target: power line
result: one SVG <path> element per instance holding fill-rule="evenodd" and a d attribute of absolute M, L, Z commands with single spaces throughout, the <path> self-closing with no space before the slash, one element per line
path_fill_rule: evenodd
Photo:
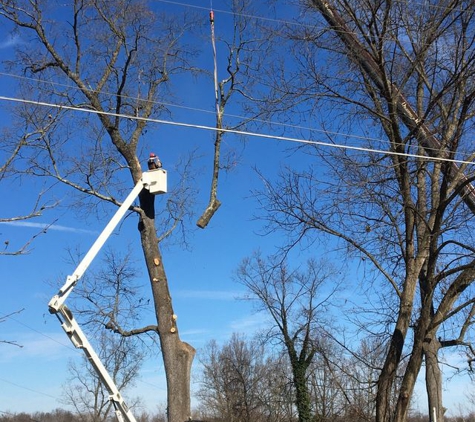
<path fill-rule="evenodd" d="M 280 24 L 284 23 L 289 25 L 298 26 L 311 26 L 308 24 L 274 18 L 271 18 L 263 16 L 236 12 L 222 9 L 218 9 L 214 8 L 213 10 L 220 13 L 225 14 L 242 17 L 271 22 Z M 179 6 L 187 7 L 196 9 L 201 10 L 205 10 L 209 11 L 210 7 L 200 6 L 178 1 L 168 0 L 154 0 L 155 2 L 171 4 Z"/>
<path fill-rule="evenodd" d="M 291 21 L 287 19 L 272 18 L 260 15 L 257 15 L 249 13 L 243 13 L 221 9 L 214 9 L 216 12 L 229 15 L 238 16 L 245 18 L 263 21 L 270 22 L 282 25 L 307 28 L 314 30 L 326 31 L 328 29 L 326 25 L 316 25 L 310 22 L 303 22 Z M 460 13 L 471 13 L 471 9 L 462 6 L 456 7 L 451 7 L 435 5 L 425 1 L 423 2 L 412 2 L 413 5 L 420 5 L 419 10 L 424 7 L 435 10 L 444 11 L 451 10 Z M 170 0 L 154 0 L 155 2 L 164 3 L 201 10 L 209 10 L 209 8 L 204 6 L 200 6 L 180 1 Z M 332 28 L 333 32 L 344 34 L 345 33 L 360 37 L 365 35 L 354 31 L 344 31 L 346 30 Z M 381 39 L 388 41 L 397 41 L 397 38 L 389 34 L 385 34 Z M 395 3 L 403 3 L 403 5 L 407 5 L 407 0 L 396 0 Z M 399 52 L 393 53 L 403 58 L 407 58 L 406 55 Z M 318 16 L 319 14 L 315 8 L 315 12 Z"/>
<path fill-rule="evenodd" d="M 210 126 L 194 124 L 183 122 L 177 122 L 161 119 L 142 117 L 110 112 L 93 110 L 85 108 L 50 103 L 4 96 L 0 96 L 1 100 L 47 107 L 54 108 L 61 110 L 68 110 L 82 112 L 99 115 L 103 115 L 160 124 L 218 132 L 216 131 L 258 138 L 304 144 L 325 147 L 364 152 L 370 152 L 385 155 L 401 156 L 411 158 L 418 158 L 431 161 L 444 162 L 449 162 L 459 164 L 471 165 L 475 164 L 473 161 L 469 161 L 437 157 L 433 157 L 425 155 L 404 153 L 363 147 L 354 146 L 318 141 L 307 140 L 299 138 L 284 136 L 265 134 L 234 129 L 218 128 Z"/>
<path fill-rule="evenodd" d="M 10 315 L 5 315 L 1 317 L 0 318 L 7 318 L 13 321 L 18 324 L 23 326 L 36 333 L 64 347 L 74 351 L 76 350 L 75 348 L 71 346 L 61 342 L 48 335 L 43 333 L 28 325 L 14 318 Z"/>
<path fill-rule="evenodd" d="M 0 381 L 7 383 L 22 389 L 32 392 L 48 397 L 58 400 L 58 398 L 49 394 L 45 393 L 41 391 L 35 390 L 28 387 L 26 387 L 8 380 L 1 378 L 0 377 Z"/>
<path fill-rule="evenodd" d="M 257 118 L 253 118 L 252 121 L 266 124 L 272 126 L 276 126 L 293 129 L 304 130 L 314 133 L 320 133 L 327 136 L 336 136 L 356 140 L 361 140 L 378 142 L 390 145 L 389 141 L 385 139 L 354 134 L 314 128 L 306 126 L 290 124 Z M 67 88 L 80 91 L 80 88 L 75 85 L 43 80 L 9 73 L 0 71 L 0 76 L 5 76 L 17 79 L 30 81 L 38 83 L 42 83 L 54 86 Z M 201 108 L 167 102 L 151 100 L 147 100 L 147 102 L 157 105 L 192 111 L 207 114 L 216 114 L 216 111 L 212 111 Z M 116 96 L 125 99 L 135 101 L 144 101 L 139 98 L 128 95 L 120 94 L 120 95 L 106 91 L 99 91 L 100 95 Z M 228 118 L 244 120 L 248 120 L 248 118 L 241 115 L 227 113 L 224 115 Z M 402 146 L 405 144 L 394 143 L 395 146 Z M 463 154 L 471 158 L 470 152 Z M 463 163 L 465 160 L 453 161 Z"/>
<path fill-rule="evenodd" d="M 355 139 L 388 143 L 390 142 L 384 139 L 335 131 L 324 130 L 301 125 L 290 124 L 257 118 L 252 118 L 253 121 L 270 125 L 293 129 L 304 130 L 320 133 L 327 135 L 338 136 Z M 9 73 L 0 71 L 0 76 L 5 76 L 17 79 L 24 80 L 51 85 L 52 86 L 68 88 L 80 91 L 80 88 L 75 85 L 43 80 Z M 207 114 L 216 114 L 216 111 L 206 110 L 206 109 L 161 101 L 147 100 L 148 103 L 169 107 L 197 112 Z M 102 95 L 114 96 L 129 100 L 137 101 L 144 101 L 142 99 L 128 95 L 122 94 L 119 95 L 108 91 L 97 91 Z M 243 120 L 247 120 L 248 118 L 238 114 L 226 113 L 226 117 Z"/>
<path fill-rule="evenodd" d="M 324 32 L 328 27 L 325 25 L 316 25 L 312 23 L 305 23 L 285 19 L 271 18 L 265 16 L 248 13 L 243 13 L 221 9 L 214 9 L 215 11 L 220 13 L 252 19 L 267 21 L 279 24 L 283 24 L 291 26 L 298 26 L 310 28 L 314 30 L 317 29 Z M 171 0 L 153 0 L 156 2 L 169 4 L 201 10 L 209 10 L 209 7 L 196 5 L 184 2 Z M 461 7 L 451 8 L 444 6 L 435 5 L 424 2 L 413 3 L 413 4 L 418 4 L 421 6 L 439 10 L 453 10 L 462 13 L 466 13 L 470 12 L 470 9 Z M 362 33 L 354 31 L 346 31 L 333 28 L 333 32 L 340 33 L 347 33 L 359 37 L 363 35 Z M 398 41 L 394 36 L 385 36 L 380 39 L 392 41 Z M 406 54 L 395 52 L 394 54 L 398 55 L 404 58 L 408 58 Z M 397 2 L 405 3 L 405 0 L 397 0 Z"/>
<path fill-rule="evenodd" d="M 272 18 L 265 16 L 222 9 L 214 9 L 216 12 L 229 15 L 240 16 L 246 18 L 271 22 L 282 25 L 305 27 L 315 30 L 325 31 L 328 29 L 326 25 L 316 25 L 310 22 L 303 22 L 291 21 L 286 19 Z M 158 3 L 163 3 L 202 10 L 209 10 L 209 7 L 196 5 L 181 1 L 169 0 L 153 0 Z M 422 8 L 422 6 L 438 10 L 453 10 L 462 13 L 468 13 L 470 10 L 461 6 L 456 8 L 429 4 L 426 2 L 421 2 L 415 3 L 412 4 L 419 4 Z M 364 34 L 354 31 L 345 31 L 341 29 L 335 29 L 334 27 L 333 32 L 340 33 L 345 33 L 353 35 L 359 38 Z M 397 37 L 385 35 L 382 39 L 393 41 L 397 41 Z M 394 54 L 404 58 L 407 58 L 406 54 L 395 52 Z M 405 3 L 406 0 L 397 0 L 396 2 Z"/>
<path fill-rule="evenodd" d="M 307 130 L 313 132 L 319 132 L 326 135 L 339 136 L 356 139 L 360 139 L 385 143 L 389 143 L 389 140 L 374 138 L 366 136 L 323 130 L 296 125 L 285 124 L 278 122 L 272 122 L 261 119 L 253 119 L 253 121 L 296 129 Z M 274 19 L 256 15 L 239 13 L 240 12 L 229 11 L 222 9 L 214 9 L 217 11 L 223 13 L 242 16 L 249 18 L 269 20 L 279 23 L 283 23 L 294 24 L 290 20 Z M 8 76 L 38 82 L 47 83 L 54 86 L 61 86 L 80 90 L 77 86 L 66 84 L 62 84 L 50 81 L 44 81 L 40 79 L 35 79 L 3 72 L 0 72 L 0 75 Z M 201 10 L 209 10 L 209 7 L 194 5 L 183 1 L 165 0 L 154 0 L 157 2 L 172 4 L 185 7 L 195 8 Z M 180 108 L 205 113 L 213 113 L 208 110 L 169 103 L 153 101 L 152 103 L 172 107 Z M 132 96 L 120 95 L 121 98 L 132 99 L 136 101 L 144 101 L 140 99 Z M 226 114 L 226 117 L 233 118 L 245 119 L 242 115 Z M 101 95 L 117 96 L 117 94 L 101 91 Z M 466 160 L 455 160 L 454 163 L 466 163 Z M 347 33 L 358 36 L 357 32 L 351 31 L 347 31 Z M 299 23 L 294 23 L 305 26 L 307 24 Z M 466 152 L 466 156 L 472 156 Z M 443 7 L 437 6 L 438 10 Z M 351 149 L 354 147 L 347 147 Z"/>
<path fill-rule="evenodd" d="M 312 23 L 305 23 L 287 20 L 288 19 L 270 18 L 265 16 L 245 13 L 241 13 L 222 9 L 213 9 L 217 12 L 230 15 L 235 15 L 258 20 L 267 21 L 280 24 L 284 24 L 292 26 L 298 26 L 316 28 Z M 444 11 L 449 10 L 466 13 L 471 13 L 469 9 L 462 6 L 456 8 L 438 5 L 425 2 L 418 2 L 412 1 L 412 5 L 417 5 L 431 9 Z M 209 10 L 210 8 L 205 6 L 201 6 L 181 1 L 169 0 L 153 0 L 158 3 L 163 3 L 186 7 L 201 10 Z M 400 3 L 407 4 L 407 0 L 396 0 L 395 3 Z M 212 2 L 211 7 L 212 9 Z"/>
<path fill-rule="evenodd" d="M 309 23 L 305 23 L 278 18 L 272 18 L 265 16 L 248 13 L 241 13 L 223 9 L 218 9 L 214 8 L 214 10 L 220 13 L 231 15 L 236 15 L 257 20 L 274 22 L 280 24 L 286 24 L 294 26 L 304 26 L 313 27 L 315 26 Z M 463 6 L 455 7 L 451 7 L 443 6 L 425 1 L 411 1 L 411 4 L 415 6 L 420 6 L 419 9 L 423 7 L 430 9 L 445 11 L 447 10 L 451 10 L 464 13 L 471 13 L 471 9 Z M 213 9 L 213 4 L 212 0 L 210 2 L 210 6 L 201 6 L 183 1 L 169 0 L 153 0 L 153 2 L 162 3 L 191 8 L 199 10 L 207 10 Z M 407 0 L 395 0 L 394 3 L 400 3 L 404 5 L 408 4 Z M 59 6 L 68 6 L 66 3 Z"/>
<path fill-rule="evenodd" d="M 5 319 L 7 318 L 44 337 L 49 340 L 76 352 L 77 349 L 63 343 L 47 335 L 24 323 L 12 317 L 11 314 L 1 315 L 0 319 Z M 37 393 L 43 394 L 56 399 L 57 398 L 45 393 L 42 393 L 35 390 L 15 383 L 4 379 L 0 378 L 0 381 L 6 382 L 16 386 L 20 388 L 28 390 Z M 158 390 L 166 390 L 164 388 L 152 383 L 138 379 L 137 381 L 144 384 L 155 388 Z"/>
<path fill-rule="evenodd" d="M 32 331 L 37 333 L 51 341 L 63 346 L 69 349 L 76 351 L 76 349 L 61 342 L 45 334 L 26 324 L 19 321 L 11 316 L 11 313 L 6 315 L 0 316 L 0 318 L 7 318 L 27 328 Z M 58 398 L 54 396 L 19 384 L 5 379 L 0 377 L 0 381 L 10 384 L 21 389 L 29 391 L 35 393 L 58 400 Z M 139 379 L 137 381 L 144 384 L 154 388 L 158 390 L 166 390 L 166 389 L 155 384 L 145 381 Z M 8 413 L 1 411 L 0 409 L 0 413 Z"/>

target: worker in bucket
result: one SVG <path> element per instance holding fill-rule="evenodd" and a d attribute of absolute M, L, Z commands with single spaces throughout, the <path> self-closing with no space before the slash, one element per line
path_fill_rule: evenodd
<path fill-rule="evenodd" d="M 162 168 L 162 164 L 159 158 L 156 154 L 152 152 L 148 160 L 148 168 L 149 170 L 153 170 L 157 169 Z"/>

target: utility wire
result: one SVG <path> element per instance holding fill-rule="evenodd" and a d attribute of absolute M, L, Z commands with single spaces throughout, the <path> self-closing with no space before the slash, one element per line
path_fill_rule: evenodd
<path fill-rule="evenodd" d="M 76 352 L 77 349 L 69 345 L 63 343 L 51 337 L 20 321 L 12 317 L 11 314 L 7 314 L 0 317 L 0 319 L 9 319 L 40 335 L 46 338 L 51 341 L 67 348 Z M 0 378 L 0 381 L 14 385 L 14 386 L 50 397 L 57 399 L 57 398 L 48 394 L 44 393 L 38 391 L 4 379 Z M 166 390 L 166 389 L 155 384 L 139 379 L 138 378 L 138 382 L 155 388 L 158 390 Z"/>
<path fill-rule="evenodd" d="M 388 140 L 380 138 L 366 136 L 334 131 L 319 129 L 301 125 L 297 125 L 256 118 L 251 119 L 255 122 L 292 129 L 305 130 L 312 132 L 322 133 L 322 134 L 362 140 L 373 141 L 390 144 Z M 0 72 L 0 76 L 4 76 L 22 80 L 26 80 L 34 82 L 47 84 L 53 86 L 68 88 L 78 91 L 80 90 L 76 85 L 66 84 L 28 77 L 4 72 Z M 207 114 L 212 114 L 216 115 L 216 111 L 213 111 L 201 108 L 160 101 L 147 100 L 147 102 L 158 105 L 197 112 Z M 122 94 L 118 95 L 107 91 L 100 91 L 100 95 L 107 95 L 111 97 L 115 96 L 124 99 L 135 101 L 143 101 L 136 97 Z M 235 119 L 246 120 L 249 119 L 241 115 L 226 113 L 226 117 Z"/>
<path fill-rule="evenodd" d="M 370 152 L 385 155 L 402 156 L 407 157 L 424 159 L 429 161 L 448 162 L 459 164 L 471 165 L 475 164 L 473 161 L 469 161 L 416 154 L 403 153 L 391 151 L 332 143 L 328 142 L 307 140 L 299 138 L 284 136 L 265 134 L 234 129 L 218 128 L 210 126 L 194 124 L 183 122 L 177 122 L 161 119 L 143 117 L 103 111 L 99 111 L 81 107 L 77 107 L 50 103 L 4 96 L 0 96 L 1 100 L 47 107 L 54 108 L 61 110 L 68 110 L 82 112 L 99 115 L 104 115 L 128 119 L 181 127 L 198 129 L 216 132 L 217 131 L 258 138 L 282 141 L 333 148 L 350 150 L 364 152 Z"/>
<path fill-rule="evenodd" d="M 22 322 L 15 318 L 10 315 L 5 315 L 1 317 L 0 318 L 7 318 L 11 320 L 20 325 L 21 325 L 30 330 L 37 333 L 51 341 L 56 343 L 64 347 L 74 351 L 76 350 L 75 348 L 69 345 L 59 341 L 48 335 Z"/>
<path fill-rule="evenodd" d="M 51 395 L 43 392 L 41 391 L 35 390 L 7 380 L 2 378 L 0 378 L 0 381 L 7 383 L 22 389 L 32 392 L 48 397 L 58 400 L 57 397 Z"/>
<path fill-rule="evenodd" d="M 259 15 L 243 13 L 221 9 L 214 9 L 216 12 L 225 14 L 258 20 L 267 21 L 279 24 L 283 24 L 291 26 L 297 26 L 310 28 L 314 30 L 326 31 L 328 28 L 324 25 L 316 25 L 310 22 L 306 23 L 291 21 L 285 19 L 271 18 Z M 153 0 L 157 2 L 169 4 L 201 10 L 207 10 L 208 8 L 204 6 L 200 6 L 184 2 L 169 0 Z M 440 10 L 445 10 L 452 9 L 455 11 L 462 13 L 471 13 L 471 9 L 461 7 L 459 8 L 451 8 L 443 6 L 429 4 L 418 2 L 419 5 Z M 354 31 L 344 31 L 340 29 L 333 29 L 333 32 L 340 33 L 345 33 L 360 37 L 365 34 Z M 395 37 L 387 35 L 381 38 L 390 41 L 399 41 Z M 407 59 L 407 55 L 402 53 L 394 53 L 397 55 Z M 397 0 L 402 3 L 407 0 Z M 211 6 L 212 8 L 212 1 Z"/>
<path fill-rule="evenodd" d="M 249 13 L 241 13 L 233 11 L 221 9 L 213 9 L 219 13 L 242 17 L 257 20 L 272 22 L 277 24 L 309 28 L 313 30 L 319 30 L 323 32 L 327 30 L 327 26 L 316 25 L 311 22 L 305 23 L 283 19 L 266 17 L 261 15 L 257 15 Z M 418 5 L 434 9 L 443 10 L 448 10 L 450 9 L 462 13 L 471 13 L 471 9 L 462 7 L 456 8 L 450 8 L 445 6 L 433 5 L 426 2 L 413 2 L 413 4 L 418 4 Z M 208 8 L 204 6 L 200 6 L 184 2 L 171 0 L 153 0 L 156 2 L 203 10 L 207 10 Z M 333 32 L 340 33 L 347 33 L 359 37 L 364 34 L 353 31 L 346 31 L 333 29 Z M 379 39 L 391 41 L 397 41 L 396 37 L 385 35 Z M 398 53 L 394 53 L 402 58 L 407 58 L 406 54 Z M 395 0 L 398 2 L 406 4 L 406 0 Z M 210 3 L 212 9 L 212 0 Z"/>
<path fill-rule="evenodd" d="M 311 26 L 308 24 L 302 23 L 284 20 L 275 18 L 271 18 L 257 15 L 242 13 L 236 13 L 232 11 L 221 9 L 212 9 L 217 12 L 230 15 L 234 15 L 252 19 L 266 21 L 280 24 L 285 23 L 289 25 L 300 26 Z M 209 10 L 209 7 L 195 5 L 183 2 L 168 0 L 153 0 L 156 2 L 171 4 L 179 6 L 188 7 L 200 10 Z"/>
<path fill-rule="evenodd" d="M 293 26 L 299 26 L 315 28 L 314 24 L 306 23 L 286 20 L 288 19 L 271 18 L 260 15 L 241 13 L 236 13 L 232 11 L 223 9 L 213 9 L 217 12 L 232 15 L 236 15 L 257 20 L 267 21 L 281 24 L 285 24 Z M 411 4 L 436 10 L 452 10 L 465 13 L 471 13 L 471 9 L 462 6 L 455 8 L 433 4 L 427 4 L 427 2 L 418 2 L 412 1 Z M 207 10 L 207 7 L 193 4 L 181 1 L 169 0 L 152 0 L 155 2 L 169 4 L 201 10 Z M 407 0 L 396 0 L 395 3 L 407 4 Z"/>
<path fill-rule="evenodd" d="M 343 137 L 352 139 L 378 142 L 389 145 L 391 143 L 386 139 L 348 133 L 314 128 L 307 126 L 292 124 L 257 118 L 253 118 L 252 121 L 269 125 L 293 129 L 304 130 L 319 133 L 326 135 Z M 65 84 L 17 75 L 0 71 L 0 76 L 4 76 L 22 80 L 28 80 L 33 82 L 42 83 L 54 86 L 69 88 L 77 91 L 81 90 L 75 85 Z M 207 110 L 202 108 L 188 106 L 162 101 L 147 100 L 147 102 L 158 105 L 197 112 L 205 114 L 212 114 L 216 115 L 216 111 Z M 118 95 L 107 91 L 98 92 L 102 95 L 114 96 L 133 101 L 144 101 L 139 98 L 122 94 Z M 226 113 L 226 117 L 235 119 L 246 120 L 249 118 L 237 114 Z M 394 143 L 395 146 L 402 146 L 405 144 Z M 472 155 L 470 153 L 466 153 L 467 157 Z M 426 150 L 430 150 L 428 147 Z"/>

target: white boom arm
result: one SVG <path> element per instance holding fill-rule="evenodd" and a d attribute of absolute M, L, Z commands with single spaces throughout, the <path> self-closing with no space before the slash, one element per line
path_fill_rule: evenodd
<path fill-rule="evenodd" d="M 127 211 L 143 189 L 147 189 L 153 194 L 167 193 L 167 170 L 159 169 L 143 173 L 142 179 L 135 186 L 84 257 L 72 275 L 68 276 L 65 283 L 48 304 L 50 313 L 55 314 L 58 318 L 62 327 L 76 348 L 81 348 L 92 365 L 109 392 L 109 397 L 114 406 L 116 415 L 119 422 L 137 422 L 122 398 L 117 387 L 104 366 L 70 311 L 64 303 L 73 289 Z"/>

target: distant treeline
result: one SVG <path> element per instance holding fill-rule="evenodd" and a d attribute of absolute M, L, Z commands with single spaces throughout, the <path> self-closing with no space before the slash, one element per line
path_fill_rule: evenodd
<path fill-rule="evenodd" d="M 56 409 L 51 412 L 43 412 L 25 413 L 27 412 L 14 413 L 6 411 L 0 411 L 0 422 L 116 422 L 115 415 L 110 417 L 106 420 L 96 421 L 92 420 L 95 419 L 89 415 L 78 414 L 64 409 Z M 146 413 L 142 413 L 137 419 L 138 422 L 166 422 L 165 416 L 161 415 L 150 415 Z"/>
<path fill-rule="evenodd" d="M 0 411 L 0 422 L 117 422 L 114 416 L 105 421 L 94 421 L 87 415 L 76 414 L 70 411 L 62 409 L 57 409 L 51 412 L 17 413 L 13 413 L 6 411 Z M 137 422 L 166 422 L 166 416 L 157 414 L 153 415 L 146 413 L 142 413 L 137 418 Z M 465 416 L 451 417 L 446 417 L 444 422 L 475 422 L 475 412 Z M 418 414 L 408 417 L 407 422 L 426 422 L 429 420 L 428 415 Z M 339 418 L 337 419 L 323 421 L 319 419 L 319 422 L 355 422 L 354 419 Z M 199 419 L 195 419 L 190 422 L 229 422 L 214 418 L 210 418 L 205 420 Z M 298 422 L 296 420 L 287 422 Z"/>

